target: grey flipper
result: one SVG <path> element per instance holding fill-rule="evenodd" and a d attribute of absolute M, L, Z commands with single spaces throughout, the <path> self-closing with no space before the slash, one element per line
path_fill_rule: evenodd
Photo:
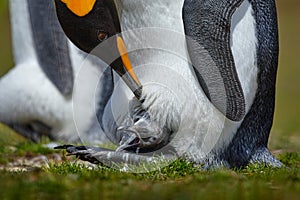
<path fill-rule="evenodd" d="M 184 0 L 183 17 L 186 35 L 192 39 L 187 39 L 187 42 L 189 54 L 197 76 L 200 84 L 206 94 L 213 104 L 229 119 L 235 121 L 240 121 L 245 116 L 245 101 L 243 92 L 237 73 L 232 53 L 230 47 L 230 28 L 231 18 L 234 12 L 242 2 L 242 0 Z M 225 88 L 223 94 L 219 91 L 221 87 Z M 217 74 L 213 71 L 213 66 L 218 70 Z"/>
<path fill-rule="evenodd" d="M 28 4 L 31 22 L 32 33 L 37 57 L 38 57 L 38 61 L 41 67 L 47 76 L 63 95 L 67 95 L 71 93 L 73 89 L 73 72 L 70 57 L 69 58 L 68 42 L 66 37 L 63 31 L 60 26 L 57 18 L 55 12 L 54 2 L 51 0 L 27 0 Z"/>
<path fill-rule="evenodd" d="M 254 0 L 249 0 L 253 8 L 256 21 L 257 34 L 258 38 L 257 61 L 257 65 L 259 70 L 258 77 L 258 86 L 256 95 L 252 106 L 250 110 L 247 114 L 231 143 L 224 151 L 222 157 L 227 160 L 232 167 L 241 167 L 246 165 L 250 162 L 254 162 L 265 163 L 275 167 L 279 167 L 284 166 L 272 156 L 267 148 L 268 140 L 273 121 L 275 102 L 275 93 L 276 77 L 278 62 L 278 54 L 279 50 L 278 43 L 278 29 L 276 9 L 275 1 L 273 0 L 266 1 Z"/>
<path fill-rule="evenodd" d="M 105 108 L 109 101 L 113 92 L 114 87 L 113 78 L 113 73 L 111 68 L 107 68 L 103 73 L 99 81 L 99 86 L 102 93 L 98 104 L 99 105 L 99 109 L 97 111 L 97 118 L 101 128 L 104 130 L 103 127 L 103 117 Z"/>

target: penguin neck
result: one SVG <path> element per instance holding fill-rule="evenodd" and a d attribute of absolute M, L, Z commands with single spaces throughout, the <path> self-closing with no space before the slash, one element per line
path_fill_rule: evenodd
<path fill-rule="evenodd" d="M 158 43 L 175 43 L 177 48 L 179 48 L 183 50 L 184 55 L 179 55 L 187 58 L 186 42 L 185 38 L 179 41 L 176 35 L 181 34 L 183 37 L 185 34 L 184 25 L 182 16 L 182 12 L 184 0 L 165 0 L 157 2 L 157 1 L 142 0 L 138 1 L 134 0 L 115 0 L 119 13 L 121 29 L 123 33 L 128 32 L 123 35 L 127 48 L 130 49 L 139 51 L 139 50 L 147 48 L 147 44 L 152 43 L 150 42 L 155 36 Z M 154 59 L 159 62 L 159 61 L 153 53 L 151 53 L 151 56 L 144 55 L 141 58 L 145 64 L 146 59 Z M 164 30 L 170 34 L 167 41 L 162 39 L 165 33 Z M 136 61 L 138 60 L 131 55 L 131 59 Z M 145 30 L 141 32 L 133 30 Z M 148 35 L 142 35 L 146 32 L 148 32 Z M 174 35 L 170 33 L 174 31 Z M 167 64 L 165 60 L 163 64 Z M 137 46 L 142 48 L 137 49 Z"/>
<path fill-rule="evenodd" d="M 179 32 L 184 33 L 184 30 L 182 18 L 182 11 L 184 0 L 179 0 L 175 1 L 173 0 L 153 1 L 143 0 L 139 1 L 133 0 L 120 0 L 115 2 L 117 6 L 119 11 L 120 20 L 122 31 L 126 31 L 132 29 L 150 27 L 155 27 L 169 29 Z"/>
<path fill-rule="evenodd" d="M 156 116 L 155 118 L 161 120 L 161 123 L 166 123 L 166 119 L 174 119 L 176 116 L 176 112 L 180 107 L 180 103 L 176 99 L 178 87 L 183 87 L 184 83 L 195 80 L 192 73 L 189 63 L 189 59 L 187 51 L 184 27 L 182 16 L 182 11 L 184 0 L 166 0 L 160 1 L 138 0 L 120 0 L 116 2 L 118 8 L 123 38 L 129 51 L 129 55 L 138 77 L 143 85 L 143 95 L 145 98 L 144 106 L 148 108 L 150 113 Z M 167 111 L 161 113 L 162 107 Z M 188 85 L 195 85 L 193 84 L 185 84 Z"/>

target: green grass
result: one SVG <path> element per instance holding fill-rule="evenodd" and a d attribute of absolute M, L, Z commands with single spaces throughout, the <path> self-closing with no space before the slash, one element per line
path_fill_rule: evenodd
<path fill-rule="evenodd" d="M 232 170 L 200 171 L 190 164 L 183 161 L 177 161 L 171 165 L 158 171 L 144 174 L 140 173 L 136 174 L 125 173 L 99 166 L 97 170 L 92 170 L 80 164 L 72 164 L 68 162 L 50 165 L 50 168 L 44 168 L 38 171 L 33 171 L 28 173 L 8 172 L 2 172 L 0 175 L 0 199 L 90 199 L 94 198 L 101 199 L 134 199 L 138 198 L 149 199 L 261 199 L 265 198 L 272 199 L 298 199 L 300 192 L 300 155 L 296 153 L 291 154 L 281 155 L 281 160 L 291 168 L 275 169 L 264 166 L 252 165 L 242 170 Z"/>
<path fill-rule="evenodd" d="M 280 169 L 277 169 L 262 165 L 251 165 L 243 169 L 230 170 L 226 169 L 222 169 L 207 171 L 203 171 L 189 163 L 179 160 L 159 170 L 146 173 L 127 173 L 101 166 L 95 166 L 92 168 L 79 162 L 73 157 L 67 157 L 64 151 L 54 151 L 46 149 L 40 144 L 31 143 L 12 133 L 5 136 L 5 141 L 0 141 L 1 144 L 8 143 L 3 147 L 11 147 L 11 145 L 18 148 L 12 149 L 0 148 L 0 155 L 5 162 L 0 164 L 0 166 L 9 166 L 8 164 L 21 157 L 32 157 L 40 155 L 50 156 L 54 153 L 58 153 L 62 157 L 62 161 L 49 161 L 48 165 L 41 168 L 32 168 L 26 172 L 16 170 L 8 172 L 9 168 L 0 171 L 0 199 L 91 199 L 95 198 L 104 199 L 133 199 L 137 198 L 150 199 L 261 199 L 265 198 L 272 199 L 298 199 L 300 192 L 300 153 L 294 152 L 282 152 L 276 156 L 288 167 Z M 0 126 L 0 134 L 10 132 L 8 128 Z"/>
<path fill-rule="evenodd" d="M 203 171 L 189 163 L 179 160 L 159 170 L 146 173 L 127 173 L 101 166 L 95 166 L 92 168 L 80 162 L 75 158 L 66 156 L 64 151 L 55 151 L 44 148 L 41 144 L 34 144 L 15 134 L 6 127 L 0 125 L 0 134 L 10 133 L 0 140 L 1 145 L 0 152 L 1 159 L 0 166 L 8 167 L 0 171 L 0 199 L 91 199 L 95 198 L 104 199 L 133 199 L 137 198 L 150 199 L 261 199 L 265 198 L 272 199 L 298 199 L 300 192 L 300 153 L 294 152 L 282 152 L 276 156 L 288 167 L 280 169 L 277 169 L 262 165 L 251 165 L 243 169 L 230 170 L 226 169 L 222 169 L 207 171 Z M 57 153 L 62 157 L 62 161 L 49 161 L 48 166 L 31 168 L 25 172 L 20 169 L 24 166 L 19 166 L 20 170 L 10 170 L 9 164 L 21 157 L 30 158 L 41 155 L 45 155 L 50 158 L 53 153 Z M 17 148 L 11 149 L 12 145 Z"/>
<path fill-rule="evenodd" d="M 300 70 L 298 58 L 300 50 L 300 0 L 277 0 L 278 6 L 280 33 L 280 57 L 277 89 L 275 118 L 269 146 L 275 154 L 288 168 L 274 169 L 267 166 L 253 165 L 241 170 L 229 170 L 223 169 L 208 171 L 201 171 L 190 163 L 182 161 L 177 161 L 170 165 L 157 171 L 146 173 L 126 173 L 100 166 L 93 170 L 77 162 L 75 158 L 66 157 L 63 151 L 54 151 L 44 148 L 42 144 L 32 144 L 5 126 L 0 125 L 0 168 L 5 168 L 0 171 L 0 199 L 114 199 L 234 199 L 299 199 L 300 193 L 300 104 L 300 90 L 298 86 L 300 82 L 299 76 Z M 0 0 L 0 76 L 4 74 L 13 66 L 10 31 L 9 27 L 7 5 L 8 0 Z M 49 159 L 49 166 L 31 168 L 26 172 L 22 172 L 15 169 L 11 171 L 9 165 L 19 158 L 29 159 L 40 155 L 46 155 Z M 62 157 L 62 161 L 51 161 L 51 157 L 56 152 Z"/>
<path fill-rule="evenodd" d="M 53 153 L 53 150 L 44 147 L 43 144 L 35 144 L 27 140 L 13 131 L 7 127 L 3 125 L 0 124 L 0 165 L 2 164 L 6 164 L 13 161 L 16 157 L 27 157 L 39 155 L 45 155 Z"/>

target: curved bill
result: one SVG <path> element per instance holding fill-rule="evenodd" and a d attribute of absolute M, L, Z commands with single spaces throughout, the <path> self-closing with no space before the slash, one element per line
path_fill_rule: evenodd
<path fill-rule="evenodd" d="M 108 64 L 122 79 L 130 89 L 133 93 L 137 99 L 141 100 L 142 90 L 142 85 L 139 80 L 135 72 L 130 60 L 125 44 L 120 34 L 119 34 L 109 39 L 108 38 L 108 42 L 103 42 L 100 46 L 96 48 L 92 51 L 90 53 L 98 57 L 104 62 Z"/>
<path fill-rule="evenodd" d="M 110 0 L 55 0 L 55 4 L 58 18 L 63 29 L 68 38 L 79 48 L 84 51 L 95 55 L 113 68 L 133 92 L 137 99 L 141 99 L 142 87 L 134 71 L 127 52 L 126 47 L 122 38 L 119 34 L 121 31 L 117 9 L 114 1 Z M 101 43 L 101 49 L 95 48 Z M 104 42 L 107 40 L 114 41 L 112 42 Z M 118 58 L 115 60 L 111 58 L 113 58 Z"/>
<path fill-rule="evenodd" d="M 117 36 L 117 44 L 118 50 L 120 54 L 122 62 L 126 72 L 126 74 L 120 74 L 123 79 L 125 82 L 133 92 L 137 98 L 138 99 L 140 99 L 141 98 L 142 86 L 134 71 L 130 60 L 128 54 L 126 47 L 123 40 L 120 36 Z M 113 66 L 112 66 L 113 68 L 115 67 Z M 117 69 L 114 70 L 117 71 Z"/>

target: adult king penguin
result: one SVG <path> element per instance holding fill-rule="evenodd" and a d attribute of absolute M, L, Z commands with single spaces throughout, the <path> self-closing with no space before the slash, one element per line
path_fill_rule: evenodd
<path fill-rule="evenodd" d="M 11 22 L 12 26 L 15 67 L 0 79 L 0 121 L 6 124 L 26 137 L 38 142 L 43 134 L 51 138 L 51 139 L 69 142 L 76 142 L 80 139 L 99 143 L 108 142 L 105 136 L 98 127 L 96 114 L 97 110 L 101 110 L 102 105 L 105 105 L 112 87 L 112 81 L 110 69 L 104 72 L 104 65 L 96 59 L 89 57 L 70 42 L 63 32 L 57 20 L 54 4 L 52 0 L 10 0 Z M 99 82 L 106 82 L 96 91 L 94 86 Z M 99 81 L 99 74 L 103 73 L 102 79 Z M 84 63 L 84 70 L 81 69 L 81 63 Z M 77 114 L 73 112 L 77 110 Z"/>
<path fill-rule="evenodd" d="M 80 158 L 95 163 L 119 162 L 134 163 L 141 161 L 152 161 L 154 157 L 148 156 L 158 152 L 166 156 L 174 154 L 208 167 L 224 166 L 229 167 L 241 167 L 254 162 L 264 163 L 278 167 L 282 164 L 273 157 L 267 148 L 268 139 L 273 120 L 275 87 L 278 53 L 278 43 L 277 22 L 275 1 L 247 0 L 164 0 L 160 1 L 134 0 L 111 1 L 107 0 L 55 0 L 58 18 L 66 34 L 74 44 L 85 51 L 96 55 L 109 64 L 122 79 L 115 75 L 115 89 L 104 111 L 103 116 L 99 119 L 108 137 L 120 147 L 115 151 L 100 148 L 67 146 L 59 147 Z M 114 59 L 109 58 L 108 54 L 114 55 Z"/>

